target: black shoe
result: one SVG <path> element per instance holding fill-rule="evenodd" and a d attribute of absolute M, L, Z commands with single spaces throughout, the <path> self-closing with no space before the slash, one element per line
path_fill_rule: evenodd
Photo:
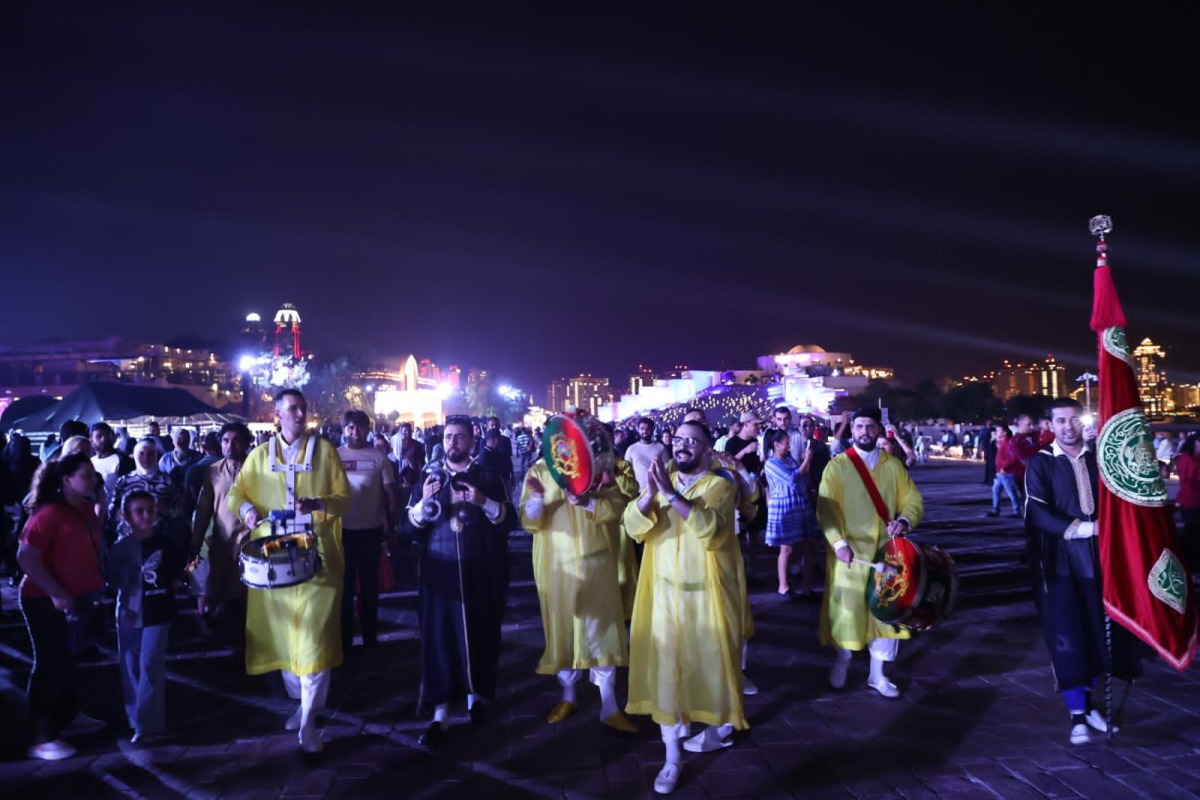
<path fill-rule="evenodd" d="M 997 510 L 992 510 L 988 512 L 987 512 L 986 516 L 989 517 L 999 517 L 1000 512 Z"/>
<path fill-rule="evenodd" d="M 477 701 L 469 710 L 469 715 L 471 720 L 472 726 L 477 728 L 482 726 L 486 721 L 486 711 L 483 703 Z"/>
<path fill-rule="evenodd" d="M 1009 514 L 1010 518 L 1019 518 L 1023 517 L 1023 514 L 1019 511 L 1014 511 Z"/>
<path fill-rule="evenodd" d="M 432 750 L 437 749 L 441 742 L 443 734 L 443 729 L 439 722 L 435 721 L 430 723 L 426 729 L 418 738 L 418 743 L 422 746 Z"/>

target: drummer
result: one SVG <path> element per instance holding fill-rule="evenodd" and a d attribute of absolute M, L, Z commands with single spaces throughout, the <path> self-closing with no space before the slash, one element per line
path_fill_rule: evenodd
<path fill-rule="evenodd" d="M 336 448 L 328 441 L 306 431 L 306 400 L 297 389 L 285 389 L 275 397 L 276 416 L 281 430 L 250 454 L 229 491 L 227 507 L 239 515 L 255 539 L 266 534 L 266 530 L 255 530 L 273 510 L 295 511 L 297 529 L 310 522 L 321 556 L 321 568 L 312 580 L 293 587 L 251 590 L 247 597 L 246 666 L 249 675 L 281 670 L 288 695 L 300 704 L 285 724 L 285 730 L 298 730 L 301 749 L 308 753 L 317 753 L 324 747 L 316 726 L 316 710 L 324 706 L 328 692 L 331 669 L 343 663 L 340 629 L 340 606 L 343 578 L 343 561 L 340 518 L 350 505 L 352 492 Z"/>
<path fill-rule="evenodd" d="M 923 499 L 901 462 L 876 446 L 881 432 L 881 413 L 873 407 L 855 410 L 851 417 L 852 446 L 829 462 L 822 477 L 817 503 L 818 518 L 828 543 L 827 570 L 820 625 L 820 643 L 835 646 L 836 653 L 829 680 L 834 689 L 844 688 L 852 653 L 867 648 L 870 654 L 869 686 L 887 698 L 899 697 L 899 688 L 884 676 L 884 664 L 897 658 L 898 640 L 909 636 L 908 632 L 877 621 L 868 611 L 866 591 L 871 565 L 887 538 L 905 534 L 919 522 L 923 511 Z"/>

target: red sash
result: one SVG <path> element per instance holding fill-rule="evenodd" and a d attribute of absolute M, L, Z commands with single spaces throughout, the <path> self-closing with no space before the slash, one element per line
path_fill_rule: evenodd
<path fill-rule="evenodd" d="M 891 521 L 887 507 L 868 468 L 853 446 L 846 450 L 847 457 L 856 469 L 865 486 L 879 516 L 886 523 Z"/>

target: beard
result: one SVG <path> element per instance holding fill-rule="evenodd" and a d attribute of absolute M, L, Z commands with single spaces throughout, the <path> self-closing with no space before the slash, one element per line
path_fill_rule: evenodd
<path fill-rule="evenodd" d="M 870 452 L 876 449 L 877 445 L 877 440 L 873 437 L 860 437 L 854 441 L 854 446 L 865 452 Z"/>
<path fill-rule="evenodd" d="M 652 433 L 645 435 L 639 435 L 639 440 L 641 443 L 650 444 L 654 441 Z"/>
<path fill-rule="evenodd" d="M 446 452 L 446 460 L 451 463 L 458 465 L 465 463 L 469 458 L 469 451 L 463 450 L 452 449 Z"/>
<path fill-rule="evenodd" d="M 696 472 L 699 467 L 701 460 L 695 457 L 695 454 L 687 451 L 677 451 L 673 454 L 677 469 L 680 473 L 687 474 L 692 474 Z M 685 456 L 686 460 L 681 460 L 681 455 Z"/>

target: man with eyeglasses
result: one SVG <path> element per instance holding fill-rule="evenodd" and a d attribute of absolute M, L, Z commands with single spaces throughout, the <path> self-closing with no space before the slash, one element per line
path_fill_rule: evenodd
<path fill-rule="evenodd" d="M 666 751 L 666 763 L 653 782 L 656 793 L 670 794 L 681 775 L 683 741 L 693 720 L 711 726 L 689 742 L 689 750 L 707 751 L 729 746 L 732 729 L 745 729 L 739 656 L 745 637 L 745 580 L 739 545 L 732 526 L 737 493 L 736 480 L 708 469 L 712 436 L 704 424 L 685 421 L 672 439 L 673 466 L 651 463 L 647 488 L 624 512 L 626 534 L 645 545 L 630 635 L 629 714 L 648 714 L 659 724 Z"/>
<path fill-rule="evenodd" d="M 923 513 L 923 500 L 903 463 L 876 446 L 882 431 L 880 410 L 868 407 L 851 412 L 851 447 L 831 461 L 824 473 L 818 493 L 818 519 L 830 546 L 820 624 L 820 642 L 837 648 L 829 680 L 834 689 L 844 688 L 853 651 L 870 650 L 869 686 L 886 698 L 899 697 L 899 689 L 883 674 L 884 664 L 897 658 L 899 639 L 908 638 L 908 632 L 877 621 L 867 608 L 867 587 L 871 565 L 887 537 L 902 535 L 918 524 Z M 878 505 L 873 497 L 873 489 L 878 493 Z"/>
<path fill-rule="evenodd" d="M 422 674 L 417 713 L 433 708 L 433 719 L 418 741 L 433 750 L 441 743 L 450 703 L 465 699 L 472 724 L 481 725 L 484 719 L 483 702 L 494 696 L 501 640 L 501 625 L 508 591 L 508 535 L 517 520 L 501 477 L 469 457 L 475 443 L 471 418 L 459 414 L 446 419 L 443 436 L 444 463 L 431 463 L 409 505 L 408 517 L 414 529 L 419 573 L 418 596 Z"/>

